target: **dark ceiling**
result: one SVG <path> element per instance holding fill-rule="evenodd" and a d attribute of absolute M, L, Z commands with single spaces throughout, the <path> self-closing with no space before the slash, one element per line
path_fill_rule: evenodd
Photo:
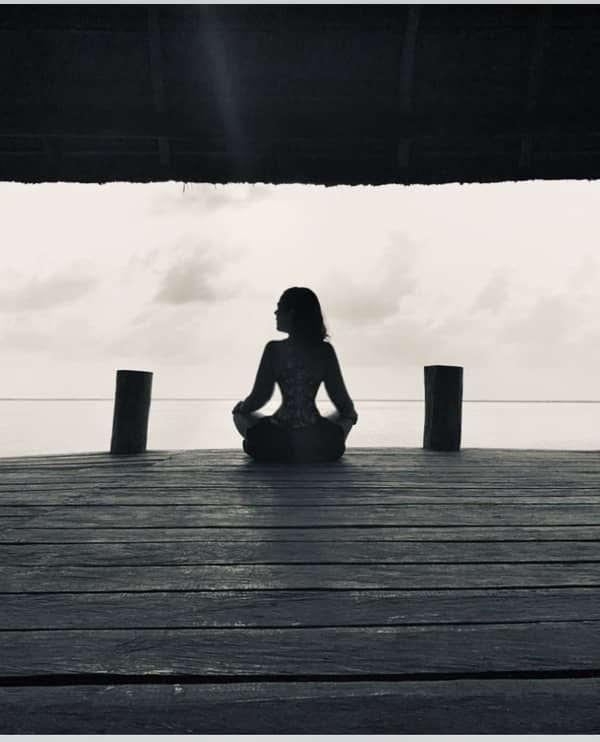
<path fill-rule="evenodd" d="M 205 182 L 428 183 L 600 177 L 600 5 L 422 5 L 225 5 L 86 5 L 0 6 L 0 180 L 43 181 L 175 180 Z"/>

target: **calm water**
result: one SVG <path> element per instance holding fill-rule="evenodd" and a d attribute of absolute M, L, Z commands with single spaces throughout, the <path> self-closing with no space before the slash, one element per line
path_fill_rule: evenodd
<path fill-rule="evenodd" d="M 568 449 L 600 449 L 600 403 L 549 403 L 464 402 L 462 446 L 478 447 Z M 99 451 L 108 450 L 111 432 L 113 400 L 0 400 L 0 456 Z M 233 425 L 230 411 L 236 400 L 156 400 L 152 402 L 148 439 L 149 449 L 231 448 L 240 446 L 241 440 Z M 348 446 L 421 447 L 425 406 L 422 401 L 356 401 L 360 417 L 348 440 Z M 333 409 L 329 403 L 317 402 L 324 415 Z M 269 413 L 276 409 L 277 404 L 273 402 L 262 411 Z"/>

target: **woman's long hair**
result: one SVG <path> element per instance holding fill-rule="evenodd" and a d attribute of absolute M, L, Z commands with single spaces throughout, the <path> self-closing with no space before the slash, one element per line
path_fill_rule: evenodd
<path fill-rule="evenodd" d="M 323 319 L 320 303 L 315 293 L 310 289 L 303 287 L 293 287 L 285 290 L 280 299 L 281 306 L 287 311 L 293 310 L 291 321 L 293 332 L 308 342 L 316 344 L 326 339 L 328 335 Z"/>

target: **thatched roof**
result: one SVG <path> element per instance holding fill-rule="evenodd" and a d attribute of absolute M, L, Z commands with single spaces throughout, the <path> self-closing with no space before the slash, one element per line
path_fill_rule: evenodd
<path fill-rule="evenodd" d="M 459 6 L 354 5 L 146 6 L 37 6 L 0 6 L 0 180 L 29 181 L 179 180 L 209 182 L 241 181 L 343 183 L 438 183 L 452 181 L 495 181 L 540 178 L 598 178 L 600 174 L 600 10 L 598 6 L 463 5 Z"/>

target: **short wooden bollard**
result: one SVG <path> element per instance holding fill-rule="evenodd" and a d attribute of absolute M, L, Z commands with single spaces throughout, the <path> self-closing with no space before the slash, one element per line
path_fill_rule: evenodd
<path fill-rule="evenodd" d="M 110 454 L 127 454 L 140 453 L 146 450 L 148 424 L 151 396 L 152 378 L 152 372 L 124 370 L 117 370 L 116 387 Z"/>
<path fill-rule="evenodd" d="M 425 397 L 425 419 L 423 443 L 423 449 L 455 451 L 460 450 L 463 386 L 463 367 L 434 365 L 424 367 Z"/>

